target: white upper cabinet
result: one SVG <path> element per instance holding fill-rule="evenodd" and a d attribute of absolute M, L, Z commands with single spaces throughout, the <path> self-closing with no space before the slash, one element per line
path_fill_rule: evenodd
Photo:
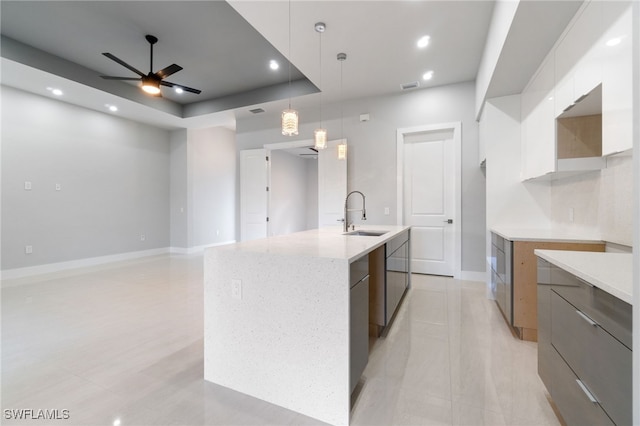
<path fill-rule="evenodd" d="M 554 110 L 554 59 L 552 55 L 545 60 L 542 66 L 523 92 L 521 99 L 521 116 L 522 124 L 521 128 L 522 152 L 522 179 L 526 180 L 530 178 L 544 175 L 554 171 L 556 166 L 555 157 L 556 156 L 554 139 L 555 135 Z"/>
<path fill-rule="evenodd" d="M 608 155 L 627 150 L 632 148 L 632 23 L 632 14 L 631 5 L 626 2 L 606 2 L 603 12 L 603 18 L 607 28 L 600 42 L 603 52 L 603 78 L 602 111 L 603 142 L 602 155 Z"/>
<path fill-rule="evenodd" d="M 602 82 L 602 64 L 598 57 L 600 54 L 598 50 L 598 40 L 602 32 L 602 16 L 603 2 L 595 1 L 588 4 L 582 10 L 570 29 L 556 47 L 555 52 L 555 116 L 559 115 L 572 105 L 575 101 Z"/>
<path fill-rule="evenodd" d="M 522 93 L 521 115 L 522 135 L 522 180 L 545 176 L 553 178 L 562 175 L 563 170 L 572 173 L 600 168 L 604 162 L 601 157 L 630 149 L 632 145 L 632 40 L 632 17 L 630 1 L 603 1 L 593 0 L 583 5 Z M 583 149 L 583 142 L 590 145 L 588 150 Z M 599 145 L 596 150 L 591 149 L 595 144 Z"/>

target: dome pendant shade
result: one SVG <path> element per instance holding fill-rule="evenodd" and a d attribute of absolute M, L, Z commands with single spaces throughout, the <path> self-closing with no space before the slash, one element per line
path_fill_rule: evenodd
<path fill-rule="evenodd" d="M 318 150 L 327 148 L 327 130 L 323 128 L 319 128 L 314 131 L 314 148 Z"/>
<path fill-rule="evenodd" d="M 282 112 L 282 134 L 287 136 L 298 135 L 298 111 L 291 109 L 287 109 Z"/>

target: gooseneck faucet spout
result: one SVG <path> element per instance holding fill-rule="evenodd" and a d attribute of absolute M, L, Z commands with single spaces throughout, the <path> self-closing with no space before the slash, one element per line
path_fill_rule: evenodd
<path fill-rule="evenodd" d="M 347 196 L 345 200 L 344 209 L 344 214 L 343 225 L 344 232 L 347 232 L 350 225 L 348 218 L 348 212 L 353 211 L 362 211 L 362 220 L 366 220 L 366 213 L 365 196 L 362 192 L 358 191 L 351 191 Z M 350 196 L 355 193 L 359 193 L 362 197 L 362 209 L 348 209 L 348 201 Z"/>

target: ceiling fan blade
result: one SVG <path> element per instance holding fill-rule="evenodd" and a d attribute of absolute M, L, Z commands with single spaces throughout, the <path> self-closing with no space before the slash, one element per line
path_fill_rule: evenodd
<path fill-rule="evenodd" d="M 112 60 L 132 71 L 137 74 L 144 78 L 145 74 L 113 55 L 107 52 L 106 51 L 103 55 Z"/>
<path fill-rule="evenodd" d="M 136 81 L 140 81 L 140 78 L 129 77 L 125 77 L 107 76 L 100 76 L 101 78 L 109 80 L 119 80 Z"/>
<path fill-rule="evenodd" d="M 176 64 L 173 64 L 155 73 L 160 79 L 163 79 L 183 69 L 182 67 Z"/>
<path fill-rule="evenodd" d="M 160 81 L 160 85 L 168 87 L 175 87 L 183 89 L 185 91 L 197 94 L 201 94 L 201 90 L 196 89 L 181 85 L 165 81 Z"/>

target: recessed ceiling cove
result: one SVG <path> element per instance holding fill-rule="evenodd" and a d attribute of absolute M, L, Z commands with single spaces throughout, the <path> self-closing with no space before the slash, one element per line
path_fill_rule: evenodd
<path fill-rule="evenodd" d="M 317 92 L 318 88 L 297 69 L 291 65 L 291 87 L 289 87 L 289 64 L 286 58 L 237 13 L 226 1 L 213 1 L 10 1 L 2 0 L 1 8 L 2 57 L 180 117 L 194 117 Z M 168 87 L 163 88 L 161 97 L 149 96 L 140 91 L 140 81 L 104 80 L 100 75 L 117 76 L 127 72 L 120 64 L 104 56 L 102 52 L 109 52 L 137 69 L 146 71 L 149 67 L 149 45 L 145 37 L 151 33 L 160 40 L 153 47 L 153 64 L 180 64 L 179 82 L 201 90 L 200 95 L 184 90 L 181 94 Z M 3 73 L 3 84 L 12 85 L 10 76 Z M 281 65 L 275 70 L 269 66 L 274 61 Z"/>

